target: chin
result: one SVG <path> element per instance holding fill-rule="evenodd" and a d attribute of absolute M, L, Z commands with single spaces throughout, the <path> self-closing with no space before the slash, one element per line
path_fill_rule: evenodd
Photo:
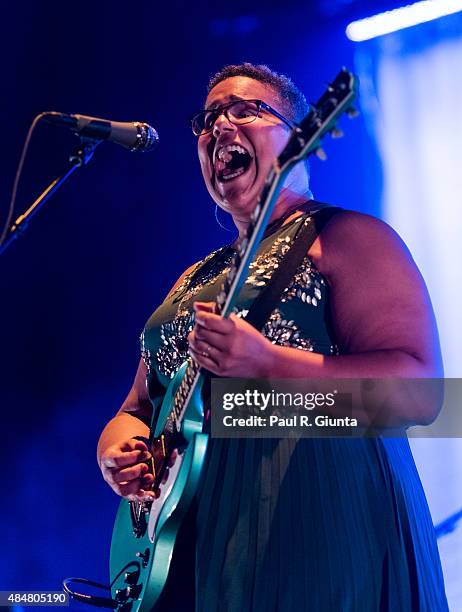
<path fill-rule="evenodd" d="M 243 194 L 239 192 L 229 190 L 226 194 L 220 193 L 214 198 L 218 205 L 226 211 L 233 215 L 239 215 L 246 214 L 250 215 L 254 208 L 256 203 L 256 199 Z"/>
<path fill-rule="evenodd" d="M 255 207 L 260 191 L 257 189 L 255 184 L 250 185 L 242 185 L 237 181 L 227 184 L 221 184 L 215 187 L 214 192 L 212 196 L 218 205 L 231 214 L 238 213 L 251 213 Z"/>

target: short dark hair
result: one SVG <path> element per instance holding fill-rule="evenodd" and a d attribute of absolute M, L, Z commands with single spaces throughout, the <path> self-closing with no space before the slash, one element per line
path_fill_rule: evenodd
<path fill-rule="evenodd" d="M 247 62 L 246 63 L 225 66 L 213 76 L 208 83 L 207 94 L 219 83 L 228 78 L 238 76 L 242 76 L 251 78 L 271 87 L 277 95 L 282 108 L 283 108 L 289 119 L 295 122 L 300 122 L 308 112 L 309 106 L 304 95 L 298 88 L 290 78 L 283 74 L 273 71 L 266 65 L 261 64 L 257 65 Z"/>

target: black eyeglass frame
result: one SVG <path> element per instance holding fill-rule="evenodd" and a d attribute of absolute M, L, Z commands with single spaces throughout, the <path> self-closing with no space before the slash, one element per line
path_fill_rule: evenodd
<path fill-rule="evenodd" d="M 272 107 L 260 99 L 237 99 L 224 105 L 217 107 L 218 108 L 205 109 L 194 114 L 190 119 L 191 127 L 194 135 L 198 137 L 211 132 L 219 116 L 224 113 L 226 118 L 234 125 L 244 125 L 252 122 L 259 118 L 262 109 L 272 114 L 292 129 L 296 127 L 296 123 L 286 118 Z M 249 121 L 246 121 L 235 124 L 228 115 L 228 109 L 235 104 L 242 102 L 252 102 L 257 104 L 257 114 L 251 117 Z M 200 115 L 204 115 L 208 113 L 214 113 L 216 116 L 210 129 L 203 130 L 199 133 L 195 132 L 193 127 L 195 119 Z"/>

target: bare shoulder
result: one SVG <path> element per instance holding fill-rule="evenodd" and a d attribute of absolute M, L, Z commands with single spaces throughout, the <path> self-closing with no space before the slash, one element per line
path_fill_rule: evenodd
<path fill-rule="evenodd" d="M 342 211 L 333 217 L 322 232 L 318 240 L 316 257 L 321 272 L 328 277 L 334 277 L 349 267 L 359 265 L 362 270 L 368 266 L 378 266 L 383 269 L 397 266 L 398 262 L 402 265 L 416 270 L 411 254 L 403 241 L 394 229 L 382 220 L 366 214 L 353 211 Z"/>

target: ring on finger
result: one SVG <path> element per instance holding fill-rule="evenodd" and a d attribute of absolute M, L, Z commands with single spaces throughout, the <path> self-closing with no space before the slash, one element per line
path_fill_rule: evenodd
<path fill-rule="evenodd" d="M 217 350 L 211 345 L 210 344 L 203 341 L 202 343 L 204 346 L 203 350 L 201 351 L 201 355 L 206 358 L 210 359 L 214 361 L 216 360 Z"/>

